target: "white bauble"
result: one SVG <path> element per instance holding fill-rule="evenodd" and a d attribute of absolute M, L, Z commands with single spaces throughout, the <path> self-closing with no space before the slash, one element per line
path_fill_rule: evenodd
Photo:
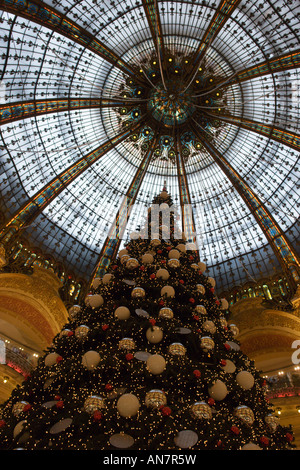
<path fill-rule="evenodd" d="M 167 295 L 165 296 L 169 297 L 174 297 L 175 295 L 175 291 L 173 287 L 168 285 L 166 286 L 164 286 L 161 290 L 161 296 Z"/>
<path fill-rule="evenodd" d="M 206 264 L 202 262 L 198 262 L 198 267 L 199 269 L 202 273 L 205 272 L 206 268 Z"/>
<path fill-rule="evenodd" d="M 118 254 L 119 258 L 120 258 L 124 255 L 128 255 L 128 252 L 126 248 L 121 250 L 120 250 Z"/>
<path fill-rule="evenodd" d="M 214 334 L 216 331 L 216 327 L 213 321 L 209 320 L 203 322 L 202 327 L 204 330 L 212 334 Z"/>
<path fill-rule="evenodd" d="M 97 289 L 101 283 L 101 278 L 95 278 L 92 283 L 92 285 L 93 289 Z"/>
<path fill-rule="evenodd" d="M 143 264 L 149 264 L 153 263 L 154 259 L 152 255 L 153 254 L 147 253 L 143 254 L 141 260 Z"/>
<path fill-rule="evenodd" d="M 178 244 L 176 247 L 176 249 L 184 253 L 186 252 L 186 245 L 184 244 Z"/>
<path fill-rule="evenodd" d="M 226 299 L 222 298 L 221 300 L 221 304 L 220 306 L 221 310 L 227 310 L 229 306 L 228 301 Z"/>
<path fill-rule="evenodd" d="M 99 364 L 100 360 L 100 355 L 97 351 L 89 350 L 91 351 L 87 351 L 82 357 L 82 365 L 89 370 L 93 370 Z"/>
<path fill-rule="evenodd" d="M 95 308 L 99 307 L 104 304 L 104 300 L 102 296 L 103 295 L 97 294 L 93 295 L 88 296 L 88 303 L 90 307 Z"/>
<path fill-rule="evenodd" d="M 57 363 L 56 362 L 56 361 L 59 356 L 60 355 L 55 352 L 51 352 L 53 353 L 49 353 L 45 358 L 45 360 L 44 362 L 46 366 L 51 366 Z"/>
<path fill-rule="evenodd" d="M 23 429 L 27 423 L 27 421 L 25 420 L 20 421 L 14 428 L 13 433 L 14 440 L 23 430 Z"/>
<path fill-rule="evenodd" d="M 168 256 L 171 260 L 171 258 L 175 259 L 179 259 L 180 255 L 180 251 L 176 249 L 171 249 L 169 252 Z"/>
<path fill-rule="evenodd" d="M 229 373 L 234 373 L 236 369 L 236 367 L 234 363 L 230 360 L 226 359 L 226 364 L 223 366 L 221 366 L 224 371 L 224 372 Z"/>
<path fill-rule="evenodd" d="M 215 399 L 216 401 L 220 401 L 224 399 L 227 396 L 228 392 L 227 388 L 225 383 L 218 379 L 217 379 L 215 383 L 210 387 L 209 386 L 208 392 L 211 398 Z"/>
<path fill-rule="evenodd" d="M 215 279 L 211 277 L 208 277 L 207 280 L 211 285 L 213 288 L 215 287 L 216 283 Z"/>
<path fill-rule="evenodd" d="M 236 376 L 236 380 L 237 382 L 243 389 L 248 390 L 252 388 L 254 384 L 254 378 L 252 374 L 250 372 L 246 371 L 240 371 Z"/>
<path fill-rule="evenodd" d="M 119 319 L 120 320 L 127 320 L 130 316 L 130 310 L 125 306 L 121 306 L 117 308 L 114 313 L 115 317 Z"/>
<path fill-rule="evenodd" d="M 155 355 L 151 355 L 147 360 L 147 368 L 152 374 L 156 375 L 160 374 L 165 370 L 166 366 L 166 362 L 163 356 L 162 356 L 158 354 L 153 354 Z"/>
<path fill-rule="evenodd" d="M 162 340 L 163 336 L 163 332 L 159 327 L 155 326 L 151 327 L 146 331 L 146 337 L 149 342 L 153 344 L 159 343 Z"/>
<path fill-rule="evenodd" d="M 241 449 L 241 450 L 245 450 L 249 451 L 250 450 L 262 450 L 262 448 L 261 448 L 257 445 L 251 442 L 249 443 L 244 445 Z"/>
<path fill-rule="evenodd" d="M 156 277 L 159 278 L 164 279 L 162 280 L 167 280 L 169 277 L 170 276 L 168 271 L 166 269 L 162 268 L 160 269 L 156 272 Z"/>
<path fill-rule="evenodd" d="M 114 276 L 112 274 L 108 273 L 104 275 L 102 279 L 103 284 L 105 284 L 105 285 L 109 283 L 113 278 Z"/>
<path fill-rule="evenodd" d="M 121 395 L 117 402 L 117 409 L 120 415 L 124 417 L 130 417 L 135 416 L 138 412 L 140 407 L 140 403 L 138 399 L 134 394 L 129 393 Z"/>

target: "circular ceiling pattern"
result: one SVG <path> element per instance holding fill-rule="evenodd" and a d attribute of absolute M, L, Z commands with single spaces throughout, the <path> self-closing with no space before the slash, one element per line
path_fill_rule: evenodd
<path fill-rule="evenodd" d="M 192 205 L 200 257 L 209 267 L 209 275 L 216 278 L 220 290 L 273 273 L 280 268 L 263 224 L 241 191 L 253 191 L 262 210 L 267 209 L 288 242 L 295 247 L 299 236 L 298 221 L 299 93 L 299 13 L 296 2 L 280 0 L 259 3 L 252 0 L 232 1 L 123 1 L 71 0 L 35 2 L 1 0 L 1 104 L 0 109 L 2 213 L 7 224 L 29 204 L 36 209 L 22 224 L 22 236 L 32 246 L 52 255 L 79 278 L 89 279 L 99 260 L 99 255 L 124 197 L 133 187 L 138 174 L 140 179 L 126 233 L 137 230 L 142 223 L 145 209 L 165 184 L 174 202 L 180 205 L 187 193 Z M 145 173 L 141 173 L 142 164 L 149 150 L 151 154 Z M 184 187 L 179 172 L 184 172 Z"/>

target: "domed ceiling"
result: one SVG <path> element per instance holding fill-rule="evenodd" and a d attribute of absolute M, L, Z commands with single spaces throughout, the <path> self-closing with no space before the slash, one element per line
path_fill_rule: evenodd
<path fill-rule="evenodd" d="M 79 278 L 89 279 L 97 267 L 105 248 L 110 229 L 125 197 L 133 207 L 125 234 L 140 229 L 146 209 L 165 184 L 176 205 L 191 204 L 200 257 L 209 267 L 209 275 L 216 278 L 218 289 L 227 289 L 236 284 L 271 274 L 295 258 L 299 236 L 297 221 L 299 137 L 299 66 L 300 62 L 299 25 L 299 6 L 297 1 L 193 1 L 123 0 L 41 1 L 1 0 L 1 104 L 0 108 L 2 209 L 7 227 L 17 224 L 22 235 L 31 245 L 51 254 Z"/>

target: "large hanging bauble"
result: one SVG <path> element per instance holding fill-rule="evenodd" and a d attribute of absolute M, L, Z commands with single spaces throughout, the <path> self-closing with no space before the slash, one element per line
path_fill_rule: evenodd
<path fill-rule="evenodd" d="M 105 402 L 103 398 L 99 396 L 92 395 L 85 400 L 84 405 L 84 411 L 85 411 L 90 414 L 93 414 L 94 412 L 99 410 L 105 408 Z"/>
<path fill-rule="evenodd" d="M 213 277 L 208 277 L 207 280 L 211 285 L 213 287 L 215 287 L 216 284 L 215 279 L 211 278 Z"/>
<path fill-rule="evenodd" d="M 271 433 L 275 432 L 276 431 L 278 426 L 279 426 L 280 422 L 279 418 L 272 414 L 270 414 L 265 417 L 265 422 L 267 425 Z"/>
<path fill-rule="evenodd" d="M 181 449 L 189 449 L 195 445 L 198 441 L 198 437 L 197 433 L 191 430 L 182 430 L 184 431 L 179 431 L 174 439 L 174 441 L 175 445 Z"/>
<path fill-rule="evenodd" d="M 197 284 L 196 287 L 196 291 L 200 293 L 202 295 L 206 294 L 205 293 L 205 287 L 201 284 Z"/>
<path fill-rule="evenodd" d="M 102 295 L 98 294 L 94 294 L 96 295 L 89 295 L 88 298 L 88 305 L 93 308 L 96 308 L 102 306 L 104 302 Z"/>
<path fill-rule="evenodd" d="M 160 390 L 155 389 L 151 390 L 146 394 L 145 401 L 146 406 L 152 408 L 159 408 L 166 405 L 167 403 L 167 399 L 165 393 Z"/>
<path fill-rule="evenodd" d="M 145 290 L 141 287 L 136 287 L 132 290 L 131 295 L 134 298 L 141 298 L 145 297 Z"/>
<path fill-rule="evenodd" d="M 117 308 L 114 313 L 115 317 L 119 319 L 120 320 L 125 320 L 129 319 L 130 315 L 130 310 L 125 306 L 121 306 Z"/>
<path fill-rule="evenodd" d="M 167 263 L 170 268 L 178 268 L 180 266 L 180 262 L 179 259 L 173 258 L 172 258 L 168 260 L 168 263 Z"/>
<path fill-rule="evenodd" d="M 180 343 L 173 343 L 169 346 L 168 351 L 169 353 L 174 356 L 184 356 L 186 353 L 186 348 Z"/>
<path fill-rule="evenodd" d="M 160 239 L 157 237 L 158 238 L 153 237 L 153 239 L 151 241 L 151 245 L 154 247 L 156 247 L 160 245 L 161 243 Z"/>
<path fill-rule="evenodd" d="M 168 320 L 172 319 L 174 315 L 173 310 L 167 307 L 165 307 L 159 310 L 159 318 L 167 319 Z"/>
<path fill-rule="evenodd" d="M 146 337 L 149 342 L 153 344 L 157 344 L 158 343 L 162 340 L 163 336 L 163 332 L 159 327 L 155 326 L 148 328 L 148 330 L 146 332 Z"/>
<path fill-rule="evenodd" d="M 97 289 L 101 283 L 102 282 L 101 278 L 98 277 L 94 279 L 92 283 L 92 285 L 93 289 Z"/>
<path fill-rule="evenodd" d="M 81 310 L 81 306 L 77 305 L 73 305 L 69 310 L 68 309 L 69 315 L 72 320 L 76 319 L 77 315 L 79 314 Z"/>
<path fill-rule="evenodd" d="M 102 279 L 102 283 L 105 285 L 112 281 L 114 277 L 112 274 L 108 273 L 104 275 Z"/>
<path fill-rule="evenodd" d="M 190 411 L 193 418 L 199 419 L 203 419 L 208 420 L 212 418 L 212 412 L 211 408 L 207 403 L 203 401 L 198 401 L 200 402 L 196 402 L 191 406 Z"/>
<path fill-rule="evenodd" d="M 194 310 L 196 310 L 194 311 L 198 314 L 205 315 L 207 314 L 207 312 L 206 308 L 202 305 L 197 305 Z"/>
<path fill-rule="evenodd" d="M 162 268 L 160 269 L 156 272 L 156 276 L 157 278 L 161 278 L 163 280 L 167 280 L 169 277 L 170 276 L 168 271 L 166 269 Z"/>
<path fill-rule="evenodd" d="M 205 337 L 201 337 L 200 344 L 201 348 L 206 352 L 208 352 L 212 350 L 214 348 L 215 344 L 211 337 L 207 336 L 203 336 Z"/>
<path fill-rule="evenodd" d="M 225 364 L 221 366 L 224 371 L 224 372 L 229 373 L 234 373 L 236 371 L 236 367 L 234 363 L 230 360 L 226 359 L 225 362 Z"/>
<path fill-rule="evenodd" d="M 175 295 L 175 291 L 173 287 L 168 285 L 166 286 L 164 286 L 161 290 L 161 296 L 172 297 L 176 296 Z"/>
<path fill-rule="evenodd" d="M 18 416 L 24 411 L 25 405 L 26 407 L 29 403 L 25 401 L 21 401 L 17 402 L 13 405 L 12 410 L 13 415 L 17 417 Z"/>
<path fill-rule="evenodd" d="M 169 259 L 179 259 L 180 257 L 180 251 L 176 249 L 171 249 L 168 254 Z"/>
<path fill-rule="evenodd" d="M 90 328 L 88 326 L 84 325 L 81 325 L 75 329 L 75 337 L 81 340 L 86 339 L 88 335 Z"/>
<path fill-rule="evenodd" d="M 130 270 L 134 270 L 134 269 L 138 268 L 139 264 L 139 261 L 137 259 L 133 258 L 129 258 L 126 262 L 126 268 Z"/>
<path fill-rule="evenodd" d="M 144 255 L 143 253 L 141 260 L 143 264 L 149 264 L 153 263 L 154 259 L 153 255 L 150 253 L 145 253 Z"/>
<path fill-rule="evenodd" d="M 229 326 L 230 330 L 232 333 L 234 337 L 238 336 L 239 332 L 239 328 L 234 324 L 230 324 Z"/>
<path fill-rule="evenodd" d="M 57 363 L 57 359 L 59 356 L 59 354 L 55 352 L 51 352 L 53 353 L 50 353 L 46 356 L 44 361 L 45 365 L 49 367 Z"/>
<path fill-rule="evenodd" d="M 208 388 L 208 392 L 211 398 L 212 398 L 217 401 L 221 401 L 222 400 L 227 396 L 228 392 L 226 384 L 222 381 L 218 379 L 217 379 L 215 383 L 212 386 Z"/>
<path fill-rule="evenodd" d="M 155 354 L 148 357 L 147 362 L 147 368 L 149 372 L 155 375 L 159 375 L 160 374 L 165 370 L 166 366 L 166 362 L 163 356 L 162 356 L 158 354 Z"/>
<path fill-rule="evenodd" d="M 130 351 L 135 349 L 136 345 L 133 339 L 129 338 L 124 338 L 120 340 L 118 345 L 119 349 Z"/>
<path fill-rule="evenodd" d="M 95 369 L 99 363 L 101 358 L 100 359 L 100 355 L 97 351 L 91 350 L 89 351 L 87 351 L 82 357 L 82 364 L 86 369 L 91 370 Z"/>
<path fill-rule="evenodd" d="M 229 306 L 228 301 L 226 299 L 222 298 L 221 300 L 221 304 L 220 306 L 221 310 L 227 310 Z"/>
<path fill-rule="evenodd" d="M 234 416 L 241 420 L 244 423 L 250 426 L 253 424 L 255 418 L 254 415 L 253 411 L 249 407 L 242 405 L 240 405 L 234 409 Z"/>
<path fill-rule="evenodd" d="M 246 371 L 240 371 L 236 376 L 236 380 L 238 384 L 241 387 L 245 390 L 248 390 L 252 388 L 254 384 L 254 378 L 252 374 L 250 372 Z"/>
<path fill-rule="evenodd" d="M 130 393 L 126 393 L 126 394 L 121 395 L 117 402 L 117 409 L 120 415 L 124 417 L 130 417 L 135 416 L 138 412 L 140 407 L 140 403 L 138 399 L 135 395 Z"/>
<path fill-rule="evenodd" d="M 123 432 L 112 435 L 109 440 L 109 441 L 111 445 L 118 448 L 119 449 L 127 449 L 131 447 L 134 443 L 134 438 L 131 436 Z"/>
<path fill-rule="evenodd" d="M 206 268 L 206 264 L 202 262 L 198 262 L 198 267 L 199 269 L 202 273 L 205 272 Z"/>
<path fill-rule="evenodd" d="M 203 330 L 211 334 L 214 334 L 216 331 L 216 327 L 213 321 L 209 320 L 203 322 L 202 327 Z"/>

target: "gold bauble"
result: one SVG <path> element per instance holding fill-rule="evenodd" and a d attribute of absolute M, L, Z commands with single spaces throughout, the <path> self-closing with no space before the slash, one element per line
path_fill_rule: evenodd
<path fill-rule="evenodd" d="M 267 425 L 271 433 L 275 432 L 280 423 L 280 422 L 279 418 L 274 415 L 270 414 L 265 417 L 265 422 Z"/>
<path fill-rule="evenodd" d="M 139 287 L 135 287 L 132 291 L 131 296 L 134 298 L 141 298 L 145 297 L 145 290 L 143 288 Z"/>
<path fill-rule="evenodd" d="M 229 326 L 230 330 L 232 333 L 234 337 L 238 336 L 239 332 L 239 328 L 234 324 L 230 324 Z"/>
<path fill-rule="evenodd" d="M 255 418 L 254 415 L 253 411 L 249 407 L 242 405 L 237 407 L 236 407 L 234 411 L 234 416 L 236 417 L 245 423 L 251 426 L 253 423 Z"/>
<path fill-rule="evenodd" d="M 105 407 L 105 402 L 103 398 L 99 396 L 96 396 L 92 395 L 85 400 L 84 405 L 84 409 L 87 413 L 92 414 L 96 411 L 101 409 Z"/>
<path fill-rule="evenodd" d="M 186 348 L 180 343 L 172 343 L 169 347 L 168 351 L 169 351 L 170 354 L 178 356 L 184 356 L 186 353 Z"/>
<path fill-rule="evenodd" d="M 68 310 L 69 314 L 69 315 L 71 319 L 75 319 L 78 313 L 80 313 L 81 309 L 82 308 L 78 305 L 72 305 L 74 306 L 70 307 L 69 312 Z"/>
<path fill-rule="evenodd" d="M 75 337 L 79 339 L 85 339 L 87 336 L 90 329 L 90 328 L 85 325 L 81 325 L 75 329 Z"/>
<path fill-rule="evenodd" d="M 147 393 L 145 399 L 145 403 L 147 407 L 156 408 L 160 408 L 161 406 L 165 406 L 167 403 L 167 399 L 165 393 L 160 390 L 154 389 Z"/>
<path fill-rule="evenodd" d="M 61 331 L 59 335 L 60 338 L 66 336 L 68 336 L 71 331 L 72 330 L 66 329 L 65 329 Z"/>
<path fill-rule="evenodd" d="M 169 307 L 165 307 L 159 310 L 159 318 L 168 319 L 166 320 L 172 319 L 174 315 L 172 309 L 168 308 Z"/>
<path fill-rule="evenodd" d="M 227 321 L 224 317 L 220 317 L 220 323 L 223 328 L 227 327 Z"/>
<path fill-rule="evenodd" d="M 129 261 L 130 257 L 129 255 L 122 255 L 120 259 L 121 263 L 121 264 L 125 264 L 127 261 L 128 259 Z"/>
<path fill-rule="evenodd" d="M 139 265 L 139 261 L 137 259 L 133 258 L 128 258 L 130 259 L 126 260 L 126 268 L 130 269 L 131 270 L 136 269 Z"/>
<path fill-rule="evenodd" d="M 130 338 L 123 338 L 123 339 L 119 341 L 119 349 L 128 350 L 134 350 L 136 346 L 135 342 Z"/>
<path fill-rule="evenodd" d="M 25 401 L 21 401 L 16 403 L 15 403 L 12 408 L 12 412 L 14 416 L 18 416 L 24 411 L 24 407 L 29 404 L 29 403 Z"/>
<path fill-rule="evenodd" d="M 169 267 L 174 268 L 178 268 L 180 266 L 180 262 L 179 259 L 175 259 L 171 258 L 172 259 L 169 259 L 167 264 L 168 264 Z"/>
<path fill-rule="evenodd" d="M 211 408 L 206 402 L 202 401 L 193 404 L 190 409 L 191 415 L 195 418 L 200 419 L 204 419 L 208 420 L 212 418 L 212 412 Z"/>
<path fill-rule="evenodd" d="M 205 351 L 209 351 L 213 349 L 215 344 L 211 337 L 207 336 L 203 337 L 202 336 L 200 344 L 201 348 Z"/>
<path fill-rule="evenodd" d="M 196 287 L 197 292 L 198 292 L 203 295 L 205 294 L 205 287 L 201 284 L 197 284 Z"/>
<path fill-rule="evenodd" d="M 207 311 L 205 307 L 202 305 L 197 305 L 194 310 L 196 310 L 194 311 L 198 314 L 206 315 Z"/>

